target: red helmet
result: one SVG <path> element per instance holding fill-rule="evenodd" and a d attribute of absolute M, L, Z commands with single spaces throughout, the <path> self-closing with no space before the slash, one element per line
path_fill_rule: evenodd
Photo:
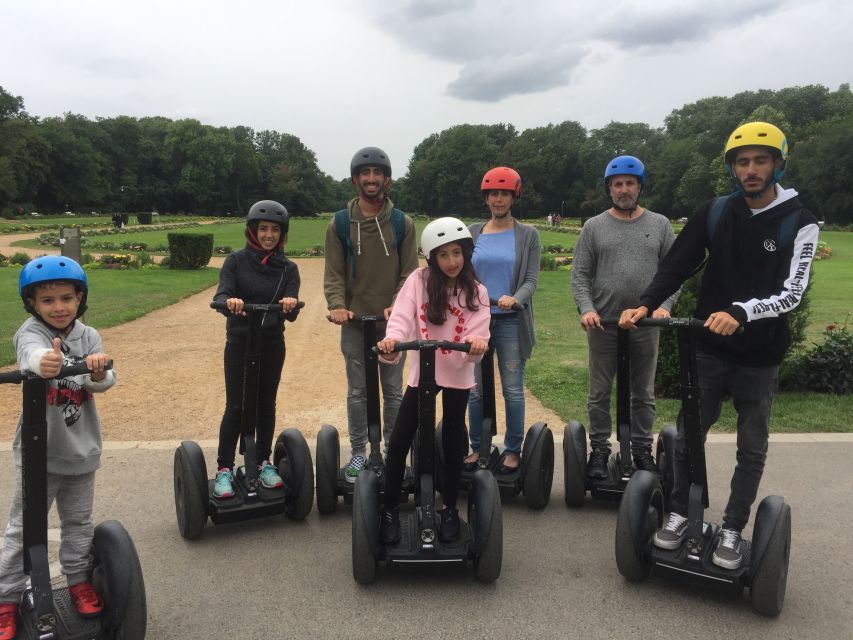
<path fill-rule="evenodd" d="M 513 192 L 516 199 L 520 197 L 522 192 L 522 184 L 520 175 L 513 169 L 506 167 L 496 167 L 487 171 L 482 180 L 481 187 L 481 192 L 498 189 L 499 190 L 508 190 Z"/>

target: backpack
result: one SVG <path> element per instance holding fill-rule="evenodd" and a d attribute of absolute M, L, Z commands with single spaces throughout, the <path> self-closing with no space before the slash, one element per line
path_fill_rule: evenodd
<path fill-rule="evenodd" d="M 344 209 L 335 213 L 334 220 L 337 235 L 344 249 L 345 258 L 349 255 L 351 262 L 351 269 L 352 277 L 356 278 L 356 273 L 355 256 L 352 250 L 352 243 L 350 235 L 350 222 L 348 209 Z M 394 236 L 397 253 L 399 254 L 405 237 L 405 214 L 400 209 L 392 208 L 390 217 Z"/>
<path fill-rule="evenodd" d="M 796 234 L 800 211 L 802 209 L 795 209 L 787 214 L 783 219 L 780 226 L 779 249 L 784 250 L 792 246 Z M 732 196 L 721 196 L 715 198 L 710 206 L 709 213 L 707 219 L 707 235 L 710 245 L 719 222 L 725 210 L 727 202 Z"/>

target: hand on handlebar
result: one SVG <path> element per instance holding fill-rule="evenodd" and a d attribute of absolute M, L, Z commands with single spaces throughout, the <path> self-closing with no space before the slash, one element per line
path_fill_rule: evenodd
<path fill-rule="evenodd" d="M 239 298 L 228 298 L 226 301 L 226 305 L 228 309 L 232 314 L 237 315 L 241 315 L 245 316 L 246 314 L 243 310 L 244 305 L 244 301 Z"/>
<path fill-rule="evenodd" d="M 662 307 L 658 307 L 652 314 L 651 318 L 668 318 L 672 316 L 669 311 Z"/>
<path fill-rule="evenodd" d="M 484 354 L 488 348 L 488 341 L 478 337 L 467 336 L 464 341 L 470 345 L 469 355 L 476 356 Z"/>
<path fill-rule="evenodd" d="M 393 354 L 394 347 L 395 347 L 398 341 L 395 339 L 390 338 L 386 338 L 377 342 L 377 348 L 380 352 L 380 357 L 386 360 L 393 360 L 395 356 L 388 357 L 389 354 Z"/>
<path fill-rule="evenodd" d="M 330 309 L 329 312 L 328 319 L 336 325 L 343 325 L 348 323 L 353 317 L 353 312 L 342 308 Z"/>
<path fill-rule="evenodd" d="M 725 336 L 729 336 L 733 334 L 739 329 L 741 325 L 735 318 L 725 311 L 721 311 L 710 314 L 704 325 L 704 326 L 712 332 L 719 335 Z"/>
<path fill-rule="evenodd" d="M 282 312 L 286 314 L 294 310 L 298 303 L 298 299 L 289 297 L 285 297 L 278 301 L 282 306 Z"/>
<path fill-rule="evenodd" d="M 621 329 L 637 329 L 636 322 L 648 316 L 648 308 L 644 306 L 641 306 L 637 308 L 626 309 L 621 313 L 618 324 Z"/>
<path fill-rule="evenodd" d="M 86 364 L 90 371 L 90 376 L 93 382 L 102 381 L 106 376 L 107 365 L 110 357 L 103 353 L 96 353 L 86 356 Z"/>

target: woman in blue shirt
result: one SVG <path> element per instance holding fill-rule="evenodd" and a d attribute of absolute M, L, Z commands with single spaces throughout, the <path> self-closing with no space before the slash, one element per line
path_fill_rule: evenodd
<path fill-rule="evenodd" d="M 485 173 L 481 185 L 481 191 L 492 217 L 487 221 L 469 226 L 475 246 L 472 260 L 479 280 L 486 286 L 490 297 L 499 302 L 491 308 L 491 333 L 497 357 L 506 414 L 505 454 L 498 472 L 510 473 L 518 469 L 524 434 L 525 409 L 524 390 L 524 369 L 535 342 L 532 299 L 537 286 L 541 248 L 538 231 L 534 227 L 518 222 L 512 215 L 511 208 L 522 192 L 521 178 L 515 170 L 507 167 L 496 167 Z M 472 389 L 469 399 L 470 438 L 473 451 L 464 461 L 470 468 L 477 462 L 483 412 L 481 371 L 479 363 L 475 369 L 476 388 Z M 524 310 L 516 312 L 511 309 L 518 302 Z"/>

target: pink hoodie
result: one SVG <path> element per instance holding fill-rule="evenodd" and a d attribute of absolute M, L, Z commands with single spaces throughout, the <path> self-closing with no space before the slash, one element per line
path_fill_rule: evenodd
<path fill-rule="evenodd" d="M 386 328 L 386 337 L 398 341 L 429 340 L 462 342 L 469 336 L 489 340 L 490 310 L 486 288 L 478 283 L 478 309 L 472 312 L 465 306 L 463 294 L 449 296 L 447 318 L 442 326 L 429 323 L 426 316 L 428 267 L 417 269 L 409 275 L 397 296 Z M 436 383 L 441 387 L 468 389 L 474 387 L 474 364 L 481 360 L 483 356 L 472 356 L 464 352 L 438 350 L 435 369 Z M 410 357 L 409 372 L 407 384 L 417 388 L 419 381 L 419 351 L 412 351 Z M 394 361 L 387 361 L 381 356 L 378 361 L 390 364 L 398 362 L 402 354 L 396 352 Z"/>

